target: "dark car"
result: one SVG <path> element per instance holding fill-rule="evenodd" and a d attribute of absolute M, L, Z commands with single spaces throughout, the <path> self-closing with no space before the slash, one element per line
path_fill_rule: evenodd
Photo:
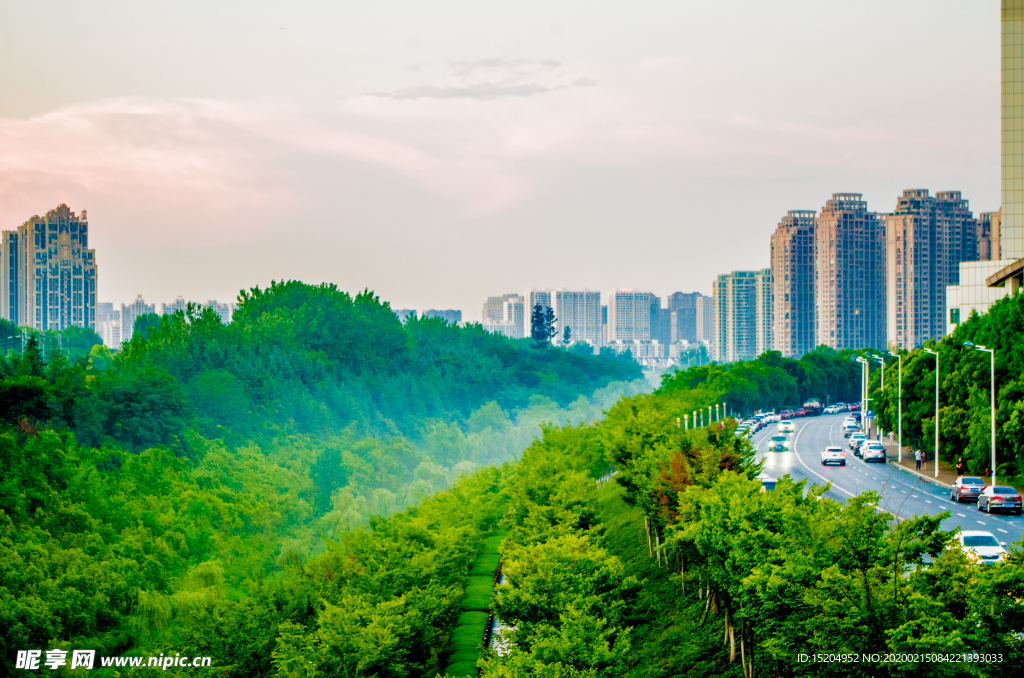
<path fill-rule="evenodd" d="M 981 478 L 968 476 L 964 476 L 957 479 L 951 486 L 951 492 L 950 499 L 959 503 L 968 500 L 978 501 L 978 498 L 985 486 L 985 482 Z"/>
<path fill-rule="evenodd" d="M 1006 486 L 997 486 L 993 487 L 986 487 L 980 494 L 978 500 L 978 510 L 990 513 L 994 510 L 999 510 L 1010 511 L 1020 515 L 1022 510 L 1021 496 L 1015 488 Z"/>
<path fill-rule="evenodd" d="M 794 417 L 803 417 L 807 415 L 806 411 L 802 408 L 798 408 L 793 412 Z"/>

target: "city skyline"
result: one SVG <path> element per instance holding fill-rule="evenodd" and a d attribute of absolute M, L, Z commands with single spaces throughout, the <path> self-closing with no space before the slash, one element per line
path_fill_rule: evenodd
<path fill-rule="evenodd" d="M 963 191 L 979 214 L 999 209 L 999 11 L 993 3 L 861 3 L 853 16 L 846 8 L 798 1 L 768 8 L 757 2 L 718 8 L 655 2 L 638 15 L 524 3 L 496 26 L 478 9 L 430 11 L 410 4 L 384 21 L 380 11 L 313 6 L 304 11 L 256 6 L 240 17 L 226 6 L 179 4 L 173 21 L 161 10 L 99 2 L 86 11 L 69 4 L 59 12 L 75 43 L 53 45 L 44 58 L 25 47 L 49 34 L 52 8 L 6 5 L 0 40 L 0 145 L 0 228 L 9 230 L 59 203 L 90 214 L 101 259 L 100 301 L 118 303 L 137 296 L 233 299 L 239 290 L 287 278 L 334 282 L 353 293 L 368 287 L 398 308 L 457 308 L 471 321 L 480 320 L 476 290 L 577 287 L 709 291 L 709 282 L 722 271 L 765 266 L 763 243 L 786 210 L 814 208 L 833 191 L 860 192 L 870 204 L 887 206 L 907 186 Z M 836 77 L 861 96 L 838 110 L 819 96 Z M 912 100 L 902 93 L 909 71 L 918 86 Z M 130 39 L 110 40 L 111 31 L 128 26 Z M 843 22 L 843 32 L 817 30 Z M 929 30 L 902 30 L 924 22 Z"/>

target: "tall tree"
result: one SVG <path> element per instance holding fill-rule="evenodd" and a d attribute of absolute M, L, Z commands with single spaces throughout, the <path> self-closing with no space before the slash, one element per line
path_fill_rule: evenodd
<path fill-rule="evenodd" d="M 549 306 L 546 307 L 538 303 L 533 308 L 531 322 L 532 327 L 531 336 L 535 342 L 534 348 L 543 348 L 550 345 L 551 338 L 556 335 L 557 329 L 555 326 L 555 317 L 553 309 Z"/>

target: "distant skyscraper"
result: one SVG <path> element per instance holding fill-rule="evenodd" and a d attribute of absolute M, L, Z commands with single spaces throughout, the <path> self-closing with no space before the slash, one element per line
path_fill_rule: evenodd
<path fill-rule="evenodd" d="M 563 290 L 553 290 L 550 297 L 556 320 L 558 333 L 555 341 L 560 342 L 564 336 L 565 327 L 569 327 L 571 331 L 570 342 L 585 342 L 593 346 L 600 347 L 603 343 L 602 320 L 601 309 L 602 309 L 600 292 L 583 290 Z"/>
<path fill-rule="evenodd" d="M 772 334 L 773 322 L 773 306 L 772 299 L 773 279 L 771 269 L 767 268 L 758 272 L 755 276 L 756 297 L 755 301 L 756 325 L 755 354 L 758 356 L 767 351 L 773 350 L 773 338 Z"/>
<path fill-rule="evenodd" d="M 220 316 L 221 320 L 224 324 L 230 323 L 237 304 L 224 302 L 224 303 L 213 300 L 209 300 L 202 306 L 205 308 L 211 308 Z"/>
<path fill-rule="evenodd" d="M 427 318 L 440 318 L 445 320 L 449 323 L 454 325 L 462 322 L 462 314 L 461 310 L 445 309 L 429 309 L 423 312 L 423 316 Z"/>
<path fill-rule="evenodd" d="M 122 344 L 131 341 L 133 336 L 135 321 L 139 316 L 147 314 L 155 314 L 156 310 L 155 304 L 146 305 L 141 294 L 136 297 L 138 298 L 129 304 L 121 304 L 120 315 L 121 326 L 120 335 Z"/>
<path fill-rule="evenodd" d="M 497 319 L 486 319 L 481 323 L 486 331 L 503 335 L 514 339 L 523 338 L 526 324 L 525 311 L 525 301 L 523 297 L 515 294 L 511 294 L 500 297 L 492 297 L 488 299 L 504 299 L 501 303 L 501 312 Z M 487 304 L 483 307 L 487 310 Z"/>
<path fill-rule="evenodd" d="M 885 254 L 885 222 L 882 216 L 868 211 L 860 193 L 835 193 L 816 218 L 815 231 L 816 278 L 815 291 L 816 346 L 823 344 L 836 348 L 867 348 L 884 349 L 886 344 Z"/>
<path fill-rule="evenodd" d="M 161 315 L 172 315 L 180 310 L 184 314 L 187 310 L 187 306 L 188 304 L 182 296 L 178 296 L 175 301 L 169 304 L 161 304 Z"/>
<path fill-rule="evenodd" d="M 86 210 L 78 216 L 63 203 L 43 217 L 34 216 L 16 230 L 3 232 L 0 265 L 0 315 L 15 324 L 43 330 L 59 330 L 72 326 L 95 328 L 96 310 L 97 269 L 94 250 L 88 248 L 88 223 Z"/>
<path fill-rule="evenodd" d="M 502 320 L 504 313 L 504 303 L 511 298 L 521 298 L 520 294 L 510 293 L 497 296 L 487 297 L 482 309 L 482 322 L 486 322 L 490 321 L 497 322 Z"/>
<path fill-rule="evenodd" d="M 666 302 L 667 308 L 674 316 L 670 321 L 670 342 L 686 341 L 692 343 L 697 341 L 697 318 L 696 309 L 697 299 L 701 296 L 699 292 L 688 293 L 676 292 L 667 297 Z"/>
<path fill-rule="evenodd" d="M 959 262 L 977 260 L 977 223 L 958 191 L 940 192 L 933 197 L 924 189 L 904 190 L 893 214 L 886 216 L 886 284 L 888 341 L 907 349 L 946 334 L 946 287 L 959 284 Z"/>
<path fill-rule="evenodd" d="M 981 212 L 978 218 L 977 240 L 978 261 L 996 261 L 1002 259 L 1002 255 L 1000 239 L 1001 223 L 1001 212 Z"/>
<path fill-rule="evenodd" d="M 696 341 L 701 342 L 713 343 L 714 335 L 714 308 L 713 297 L 701 295 L 695 298 L 695 309 Z"/>
<path fill-rule="evenodd" d="M 815 212 L 811 210 L 790 210 L 782 219 L 771 237 L 772 309 L 772 347 L 787 357 L 798 358 L 815 347 L 815 253 Z"/>
<path fill-rule="evenodd" d="M 97 317 L 95 330 L 102 340 L 105 346 L 111 349 L 119 349 L 121 342 L 121 332 L 120 309 L 114 307 L 114 303 L 97 303 Z"/>
<path fill-rule="evenodd" d="M 756 358 L 758 345 L 758 289 L 767 283 L 764 278 L 770 276 L 770 270 L 764 269 L 758 271 L 737 271 L 727 274 L 719 275 L 713 283 L 713 302 L 714 324 L 712 347 L 713 359 L 720 362 L 729 362 Z"/>
<path fill-rule="evenodd" d="M 414 319 L 417 318 L 417 311 L 413 309 L 392 309 L 402 323 L 405 323 L 410 317 Z"/>
<path fill-rule="evenodd" d="M 639 292 L 623 288 L 609 293 L 608 304 L 607 341 L 648 341 L 652 339 L 652 316 L 657 317 L 657 310 L 660 305 L 657 296 L 648 292 Z M 652 314 L 652 307 L 656 311 Z"/>

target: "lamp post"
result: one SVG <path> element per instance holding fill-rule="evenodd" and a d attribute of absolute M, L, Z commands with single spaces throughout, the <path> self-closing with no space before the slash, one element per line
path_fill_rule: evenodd
<path fill-rule="evenodd" d="M 991 386 L 990 390 L 991 406 L 991 458 L 992 486 L 996 486 L 996 468 L 995 445 L 995 423 L 996 419 L 995 398 L 994 356 L 994 349 L 987 348 L 981 345 L 976 345 L 971 342 L 965 342 L 965 346 L 973 348 L 990 354 L 990 371 Z"/>
<path fill-rule="evenodd" d="M 863 426 L 866 431 L 866 404 L 867 400 L 866 393 L 866 382 L 868 361 L 864 358 L 857 355 L 854 360 L 862 365 L 861 403 L 861 417 Z"/>
<path fill-rule="evenodd" d="M 897 357 L 898 365 L 898 462 L 901 462 L 902 444 L 902 370 L 901 357 L 900 355 L 889 352 L 890 357 L 891 356 Z"/>
<path fill-rule="evenodd" d="M 922 349 L 926 352 L 934 355 L 936 362 L 935 421 L 935 448 L 933 464 L 934 464 L 934 478 L 938 476 L 939 437 L 939 370 L 940 366 L 939 359 L 939 352 L 926 349 Z"/>

